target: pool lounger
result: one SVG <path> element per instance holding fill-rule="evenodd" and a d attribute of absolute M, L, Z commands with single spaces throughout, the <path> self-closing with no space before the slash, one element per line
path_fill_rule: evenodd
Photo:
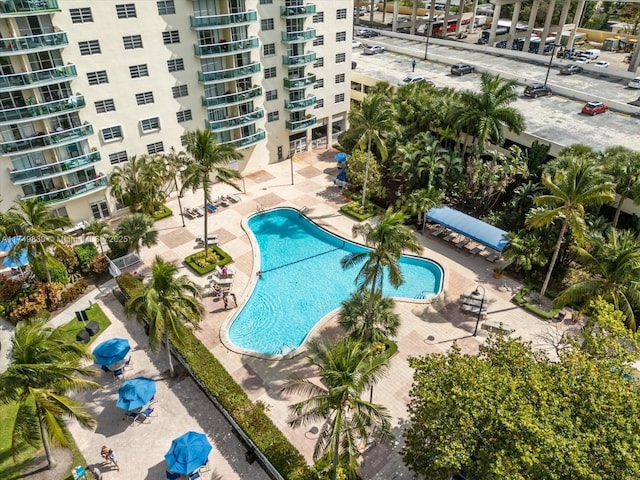
<path fill-rule="evenodd" d="M 218 243 L 218 235 L 216 234 L 209 234 L 207 237 L 207 243 L 216 244 Z M 200 236 L 196 237 L 195 241 L 200 244 L 204 244 L 204 238 L 201 234 Z"/>
<path fill-rule="evenodd" d="M 192 209 L 196 214 L 196 215 L 200 217 L 204 216 L 204 212 L 200 207 L 196 207 Z"/>
<path fill-rule="evenodd" d="M 220 278 L 215 275 L 212 275 L 211 282 L 213 287 L 213 284 L 216 284 L 222 287 L 228 286 L 230 287 L 233 283 L 234 279 L 232 277 L 230 278 Z"/>
<path fill-rule="evenodd" d="M 457 249 L 461 249 L 466 245 L 472 241 L 466 237 L 464 238 L 456 244 Z"/>
<path fill-rule="evenodd" d="M 447 235 L 447 236 L 442 239 L 447 242 L 448 242 L 454 239 L 458 234 L 454 232 L 451 233 Z"/>
<path fill-rule="evenodd" d="M 432 230 L 432 235 L 436 237 L 437 237 L 444 233 L 446 229 L 446 228 L 441 226 L 439 227 L 433 231 Z"/>
<path fill-rule="evenodd" d="M 211 203 L 209 202 L 206 203 L 206 208 L 212 213 L 216 212 L 217 211 L 217 207 Z"/>
<path fill-rule="evenodd" d="M 469 253 L 472 255 L 476 255 L 483 251 L 484 249 L 485 248 L 481 246 L 477 246 L 472 249 L 471 249 Z"/>
<path fill-rule="evenodd" d="M 499 259 L 501 255 L 499 252 L 495 252 L 485 257 L 486 260 L 493 263 Z"/>
<path fill-rule="evenodd" d="M 227 199 L 231 201 L 233 203 L 237 203 L 241 201 L 241 197 L 236 194 L 229 194 L 231 195 L 227 195 Z"/>

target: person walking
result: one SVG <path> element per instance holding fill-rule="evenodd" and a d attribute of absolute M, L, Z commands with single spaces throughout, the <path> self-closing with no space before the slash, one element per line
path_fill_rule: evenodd
<path fill-rule="evenodd" d="M 230 291 L 230 295 L 233 300 L 235 307 L 237 307 L 238 306 L 236 297 L 235 293 L 231 292 Z"/>
<path fill-rule="evenodd" d="M 412 72 L 415 72 L 416 63 L 417 63 L 415 59 L 412 62 Z"/>
<path fill-rule="evenodd" d="M 101 456 L 115 467 L 118 472 L 120 470 L 118 462 L 118 458 L 116 454 L 113 450 L 109 448 L 106 445 L 102 447 L 101 452 Z"/>

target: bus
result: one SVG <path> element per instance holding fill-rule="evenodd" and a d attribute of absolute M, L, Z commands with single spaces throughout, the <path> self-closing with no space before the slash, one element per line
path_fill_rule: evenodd
<path fill-rule="evenodd" d="M 524 47 L 524 45 L 526 38 L 524 37 L 519 37 L 515 39 L 514 39 L 512 43 L 512 49 L 522 51 Z M 536 35 L 532 35 L 531 39 L 532 43 L 534 39 L 537 39 L 539 43 L 539 37 Z"/>
<path fill-rule="evenodd" d="M 484 44 L 488 44 L 491 33 L 491 29 L 485 29 L 487 30 L 483 30 L 481 36 L 479 40 L 479 43 Z M 501 37 L 499 36 L 505 35 L 509 33 L 509 29 L 505 27 L 499 27 L 497 28 L 496 29 L 496 37 Z"/>
<path fill-rule="evenodd" d="M 541 41 L 542 40 L 538 37 L 534 38 L 531 38 L 528 52 L 536 54 L 539 53 Z M 552 52 L 555 44 L 556 37 L 548 37 L 545 41 L 545 45 L 542 53 L 547 53 Z"/>

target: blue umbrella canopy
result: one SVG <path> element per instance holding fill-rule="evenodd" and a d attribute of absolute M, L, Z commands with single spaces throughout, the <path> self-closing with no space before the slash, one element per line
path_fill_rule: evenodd
<path fill-rule="evenodd" d="M 22 237 L 23 236 L 14 236 L 8 238 L 6 237 L 1 240 L 0 241 L 0 251 L 5 252 L 9 251 Z"/>
<path fill-rule="evenodd" d="M 5 267 L 14 268 L 23 267 L 29 263 L 28 255 L 26 250 L 23 250 L 18 253 L 17 257 L 9 256 L 5 257 L 2 263 Z"/>
<path fill-rule="evenodd" d="M 343 152 L 341 152 L 335 155 L 335 160 L 338 162 L 342 162 L 346 161 L 347 157 L 347 154 Z"/>
<path fill-rule="evenodd" d="M 146 405 L 154 396 L 156 392 L 156 384 L 154 380 L 144 377 L 140 377 L 125 381 L 119 389 L 119 397 L 116 404 L 117 407 L 128 411 L 136 410 Z"/>
<path fill-rule="evenodd" d="M 165 456 L 168 469 L 171 472 L 188 475 L 206 463 L 212 448 L 207 438 L 204 434 L 191 431 L 173 440 L 171 447 Z"/>
<path fill-rule="evenodd" d="M 127 339 L 119 338 L 113 338 L 100 343 L 93 351 L 93 355 L 97 364 L 104 366 L 108 366 L 123 360 L 126 356 L 130 349 L 129 341 Z"/>

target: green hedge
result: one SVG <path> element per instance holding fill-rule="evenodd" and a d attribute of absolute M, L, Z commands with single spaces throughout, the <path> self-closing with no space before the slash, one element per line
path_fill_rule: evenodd
<path fill-rule="evenodd" d="M 174 214 L 173 213 L 172 210 L 167 207 L 166 205 L 162 205 L 152 216 L 152 218 L 154 222 L 170 216 Z"/>
<path fill-rule="evenodd" d="M 513 300 L 518 305 L 532 313 L 546 320 L 551 320 L 559 313 L 561 309 L 552 309 L 551 311 L 547 311 L 532 304 L 527 301 L 525 297 L 531 289 L 525 287 L 520 290 L 514 295 Z"/>
<path fill-rule="evenodd" d="M 48 274 L 50 277 L 52 282 L 57 282 L 66 285 L 69 283 L 69 277 L 66 268 L 62 262 L 56 258 L 51 256 L 40 256 L 30 259 L 30 267 L 32 271 L 38 279 L 43 282 L 48 282 Z"/>
<path fill-rule="evenodd" d="M 363 221 L 367 219 L 372 217 L 382 211 L 382 209 L 373 203 L 369 201 L 366 202 L 364 210 L 362 207 L 360 201 L 353 201 L 346 204 L 341 207 L 340 211 L 353 218 L 359 221 Z"/>
<path fill-rule="evenodd" d="M 89 266 L 92 262 L 95 257 L 99 254 L 98 250 L 96 246 L 93 242 L 86 242 L 79 245 L 74 246 L 73 249 L 75 253 L 79 263 L 79 267 L 82 273 L 85 274 L 89 273 Z"/>
<path fill-rule="evenodd" d="M 203 385 L 209 394 L 218 400 L 280 473 L 289 480 L 302 480 L 310 477 L 311 473 L 304 458 L 289 441 L 285 435 L 276 427 L 261 407 L 251 401 L 243 390 L 215 357 L 190 331 L 181 337 L 182 345 L 173 345 L 174 350 L 187 362 L 192 372 Z M 130 298 L 143 288 L 143 284 L 129 273 L 124 273 L 117 278 L 118 285 L 126 297 Z"/>
<path fill-rule="evenodd" d="M 208 248 L 210 256 L 212 254 L 216 256 L 215 262 L 204 265 L 202 261 L 204 258 L 204 250 L 199 251 L 185 258 L 185 263 L 199 275 L 205 275 L 214 270 L 217 266 L 221 267 L 228 264 L 232 261 L 232 257 L 218 246 L 214 245 L 210 245 Z"/>

